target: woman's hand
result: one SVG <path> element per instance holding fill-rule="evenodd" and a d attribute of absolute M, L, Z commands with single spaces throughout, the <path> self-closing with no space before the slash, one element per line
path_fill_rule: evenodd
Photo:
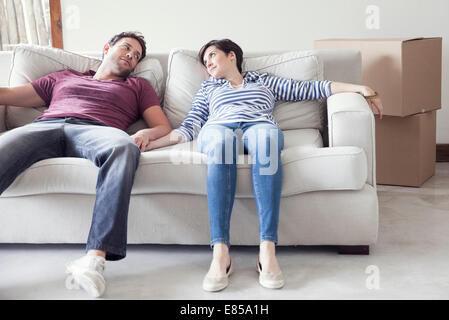
<path fill-rule="evenodd" d="M 369 87 L 363 85 L 362 89 L 361 94 L 366 98 L 367 102 L 373 113 L 374 113 L 374 109 L 376 109 L 379 115 L 379 119 L 382 119 L 383 110 L 383 106 L 379 96 L 374 90 Z"/>
<path fill-rule="evenodd" d="M 373 113 L 376 108 L 380 119 L 382 119 L 383 112 L 383 108 L 382 103 L 378 94 L 374 90 L 367 86 L 331 81 L 331 90 L 332 94 L 340 93 L 345 92 L 353 92 L 358 93 L 365 97 L 369 106 Z"/>
<path fill-rule="evenodd" d="M 142 152 L 148 151 L 149 149 L 149 145 L 151 140 L 150 138 L 151 134 L 148 129 L 144 129 L 140 130 L 133 135 L 131 137 Z"/>
<path fill-rule="evenodd" d="M 131 136 L 136 144 L 142 152 L 144 152 L 155 149 L 183 142 L 183 138 L 182 135 L 174 131 L 172 131 L 166 135 L 161 137 L 157 139 L 152 138 L 149 131 L 150 129 L 143 129 Z"/>

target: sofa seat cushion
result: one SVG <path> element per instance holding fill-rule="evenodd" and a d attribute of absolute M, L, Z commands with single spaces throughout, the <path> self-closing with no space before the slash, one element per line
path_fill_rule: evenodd
<path fill-rule="evenodd" d="M 357 147 L 344 147 L 322 148 L 322 141 L 318 129 L 299 129 L 284 131 L 285 146 L 281 156 L 281 160 L 283 168 L 283 181 L 282 196 L 289 196 L 305 192 L 325 190 L 360 190 L 364 185 L 367 178 L 366 157 L 364 151 Z M 134 184 L 132 194 L 177 193 L 206 195 L 206 189 L 207 157 L 197 151 L 196 141 L 190 142 L 143 153 L 141 157 Z M 18 177 L 10 187 L 3 193 L 2 197 L 12 197 L 51 193 L 70 194 L 89 194 L 94 195 L 98 172 L 98 168 L 88 160 L 76 158 L 52 158 L 35 163 Z M 242 154 L 238 156 L 237 184 L 236 197 L 253 197 L 251 178 L 251 165 L 249 156 Z"/>

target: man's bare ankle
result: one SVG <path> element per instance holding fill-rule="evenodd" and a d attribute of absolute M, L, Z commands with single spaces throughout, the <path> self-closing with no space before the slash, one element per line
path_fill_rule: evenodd
<path fill-rule="evenodd" d="M 87 253 L 87 255 L 92 255 L 99 256 L 101 257 L 106 258 L 106 253 L 105 251 L 97 250 L 89 250 Z"/>

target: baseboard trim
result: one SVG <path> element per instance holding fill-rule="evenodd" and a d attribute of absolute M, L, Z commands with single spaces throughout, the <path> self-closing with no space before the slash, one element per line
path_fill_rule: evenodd
<path fill-rule="evenodd" d="M 449 162 L 449 144 L 437 144 L 436 147 L 436 162 Z"/>

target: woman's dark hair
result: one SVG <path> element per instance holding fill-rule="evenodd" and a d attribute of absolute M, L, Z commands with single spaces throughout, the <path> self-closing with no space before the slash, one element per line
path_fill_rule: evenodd
<path fill-rule="evenodd" d="M 198 55 L 200 61 L 204 66 L 204 55 L 206 51 L 210 46 L 214 46 L 218 49 L 226 53 L 227 56 L 232 50 L 235 54 L 237 59 L 237 67 L 240 73 L 242 73 L 243 53 L 242 49 L 234 42 L 229 39 L 222 39 L 220 40 L 212 40 L 210 41 L 201 48 Z"/>
<path fill-rule="evenodd" d="M 139 61 L 141 61 L 146 55 L 146 43 L 144 39 L 144 36 L 139 32 L 123 32 L 113 36 L 108 42 L 111 46 L 115 45 L 120 39 L 125 38 L 132 38 L 138 41 L 141 46 L 142 50 L 142 54 Z"/>

